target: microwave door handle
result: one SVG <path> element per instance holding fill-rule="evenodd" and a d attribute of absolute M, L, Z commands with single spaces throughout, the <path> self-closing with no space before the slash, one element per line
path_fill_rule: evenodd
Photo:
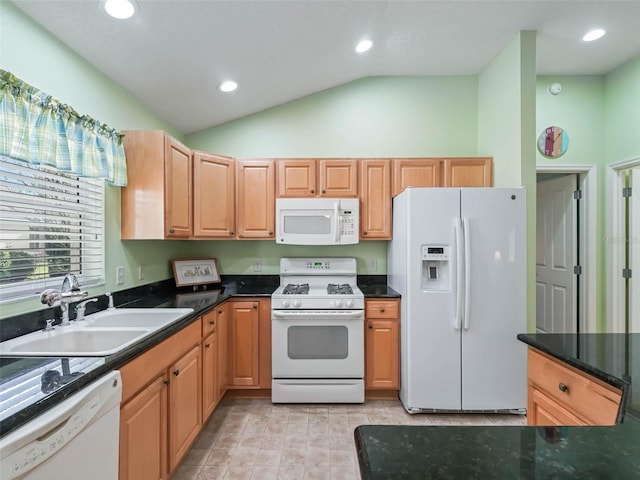
<path fill-rule="evenodd" d="M 340 229 L 339 212 L 339 202 L 337 201 L 335 202 L 334 203 L 334 207 L 335 229 L 335 236 L 334 240 L 335 240 L 334 244 L 339 244 L 340 238 L 340 234 L 339 227 Z"/>

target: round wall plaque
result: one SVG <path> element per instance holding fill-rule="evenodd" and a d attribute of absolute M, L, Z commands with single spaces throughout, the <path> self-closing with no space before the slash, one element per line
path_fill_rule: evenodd
<path fill-rule="evenodd" d="M 544 130 L 539 136 L 537 144 L 539 152 L 543 155 L 550 158 L 556 158 L 561 156 L 567 151 L 569 140 L 567 133 L 560 127 L 556 126 L 551 126 L 544 129 Z"/>

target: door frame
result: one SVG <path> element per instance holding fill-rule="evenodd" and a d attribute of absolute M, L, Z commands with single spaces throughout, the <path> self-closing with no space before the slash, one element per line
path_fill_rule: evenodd
<path fill-rule="evenodd" d="M 607 165 L 606 174 L 606 190 L 605 209 L 612 214 L 606 216 L 606 232 L 612 232 L 612 236 L 605 236 L 606 258 L 611 259 L 607 264 L 606 272 L 607 278 L 607 332 L 612 333 L 626 333 L 626 327 L 624 315 L 625 291 L 625 282 L 621 275 L 616 275 L 616 272 L 621 272 L 625 265 L 625 210 L 623 198 L 620 192 L 625 185 L 623 175 L 623 171 L 640 165 L 640 157 L 637 157 Z"/>
<path fill-rule="evenodd" d="M 585 164 L 571 165 L 573 164 L 546 165 L 538 164 L 536 168 L 536 173 L 555 173 L 578 174 L 579 186 L 583 194 L 578 215 L 579 222 L 578 237 L 578 246 L 580 253 L 580 262 L 582 266 L 582 281 L 578 282 L 579 310 L 578 326 L 580 333 L 595 333 L 597 328 L 596 307 L 596 296 L 597 260 L 587 263 L 584 258 L 597 259 L 596 247 L 597 181 L 597 166 Z"/>

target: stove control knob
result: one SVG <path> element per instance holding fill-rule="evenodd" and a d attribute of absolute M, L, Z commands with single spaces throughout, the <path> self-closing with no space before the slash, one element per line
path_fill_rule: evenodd
<path fill-rule="evenodd" d="M 335 302 L 335 306 L 338 307 L 342 307 L 343 305 L 343 301 L 341 300 L 336 300 Z"/>
<path fill-rule="evenodd" d="M 289 307 L 290 303 L 290 301 L 288 300 L 282 300 L 282 306 L 285 308 Z"/>
<path fill-rule="evenodd" d="M 301 306 L 301 301 L 297 299 L 295 301 L 294 299 L 292 303 L 293 307 L 298 308 Z"/>
<path fill-rule="evenodd" d="M 354 303 L 352 299 L 347 299 L 345 302 L 345 306 L 350 308 L 353 307 Z"/>

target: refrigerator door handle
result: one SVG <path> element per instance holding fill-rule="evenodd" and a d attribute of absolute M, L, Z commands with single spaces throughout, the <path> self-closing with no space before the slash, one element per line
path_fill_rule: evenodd
<path fill-rule="evenodd" d="M 456 306 L 455 315 L 455 329 L 459 331 L 462 327 L 463 307 L 464 268 L 463 253 L 464 243 L 462 233 L 462 222 L 459 217 L 455 219 L 454 230 L 456 245 L 456 293 L 455 302 Z"/>
<path fill-rule="evenodd" d="M 468 331 L 469 327 L 469 313 L 471 277 L 471 256 L 470 249 L 471 251 L 470 232 L 470 223 L 468 218 L 463 218 L 464 248 L 464 313 L 463 328 Z"/>

